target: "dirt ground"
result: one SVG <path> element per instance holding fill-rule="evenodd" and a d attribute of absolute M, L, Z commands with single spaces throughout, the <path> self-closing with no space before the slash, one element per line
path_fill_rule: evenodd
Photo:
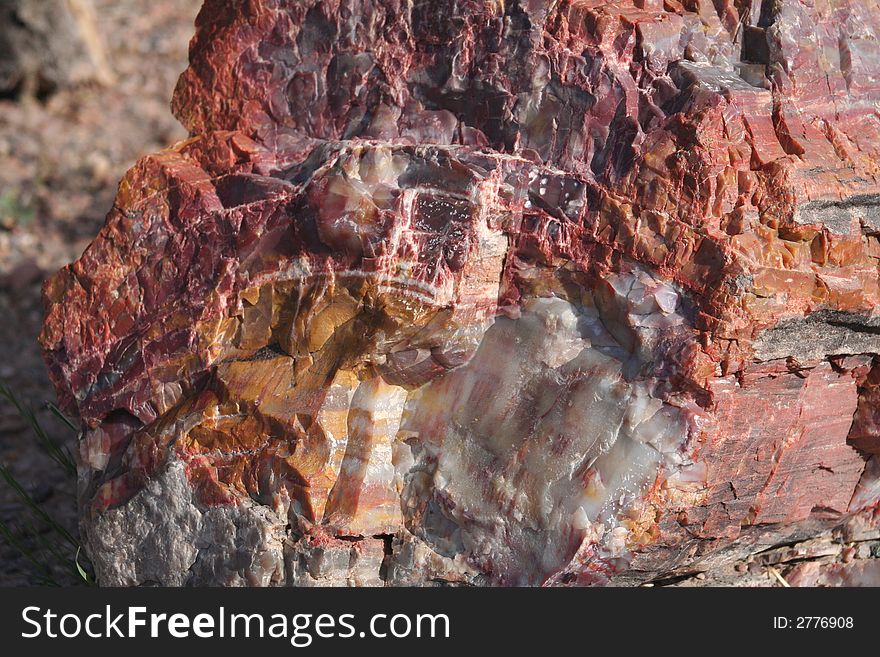
<path fill-rule="evenodd" d="M 44 278 L 77 257 L 96 234 L 112 204 L 120 177 L 139 157 L 187 136 L 169 111 L 170 98 L 178 76 L 186 66 L 187 47 L 201 0 L 95 0 L 97 22 L 115 80 L 109 87 L 95 85 L 62 91 L 42 101 L 31 98 L 0 99 L 0 379 L 22 400 L 36 409 L 45 429 L 57 440 L 73 441 L 73 433 L 44 409 L 45 401 L 55 399 L 36 342 L 42 319 L 39 289 Z M 38 446 L 27 425 L 8 403 L 0 400 L 0 458 L 32 496 L 69 529 L 75 531 L 74 483 Z M 0 539 L 0 586 L 28 584 L 30 565 Z M 23 519 L 22 507 L 6 486 L 0 485 L 0 521 L 20 529 Z M 55 579 L 64 584 L 76 580 L 75 572 L 59 567 Z M 21 533 L 21 540 L 33 541 L 26 531 Z"/>

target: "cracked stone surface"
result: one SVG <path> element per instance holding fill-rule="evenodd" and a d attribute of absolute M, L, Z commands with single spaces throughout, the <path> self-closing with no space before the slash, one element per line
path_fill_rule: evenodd
<path fill-rule="evenodd" d="M 738 563 L 775 548 L 859 526 L 871 537 L 880 515 L 879 153 L 880 149 L 880 9 L 844 0 L 760 1 L 407 0 L 259 0 L 235 5 L 207 0 L 198 20 L 188 68 L 178 83 L 172 107 L 192 137 L 139 162 L 125 177 L 105 226 L 83 256 L 44 285 L 47 319 L 40 339 L 60 401 L 82 417 L 79 496 L 82 530 L 99 579 L 105 584 L 347 585 L 635 585 Z M 871 580 L 875 569 L 849 566 L 838 573 L 798 573 L 801 582 Z"/>

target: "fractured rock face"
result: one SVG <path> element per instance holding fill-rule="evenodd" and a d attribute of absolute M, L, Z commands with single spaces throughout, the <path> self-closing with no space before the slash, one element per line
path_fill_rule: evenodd
<path fill-rule="evenodd" d="M 190 63 L 175 92 L 174 108 L 193 138 L 141 161 L 128 173 L 104 228 L 80 259 L 45 284 L 47 318 L 41 340 L 61 401 L 81 414 L 80 497 L 83 531 L 100 580 L 109 584 L 381 585 L 447 583 L 513 585 L 634 583 L 701 569 L 838 526 L 854 514 L 873 523 L 880 499 L 878 202 L 880 11 L 846 2 L 732 2 L 452 1 L 415 4 L 396 0 L 256 1 L 235 6 L 209 0 L 199 16 Z"/>

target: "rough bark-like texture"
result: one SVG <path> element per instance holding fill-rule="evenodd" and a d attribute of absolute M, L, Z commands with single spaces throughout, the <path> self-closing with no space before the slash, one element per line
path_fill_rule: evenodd
<path fill-rule="evenodd" d="M 198 20 L 189 69 L 181 77 L 172 105 L 193 138 L 143 160 L 126 177 L 103 230 L 81 259 L 47 282 L 43 346 L 61 401 L 77 408 L 84 423 L 80 454 L 82 525 L 99 577 L 104 583 L 403 584 L 627 584 L 723 566 L 780 544 L 803 541 L 853 521 L 874 527 L 880 513 L 879 320 L 880 151 L 880 9 L 847 0 L 763 2 L 655 1 L 334 0 L 224 2 L 208 0 Z"/>

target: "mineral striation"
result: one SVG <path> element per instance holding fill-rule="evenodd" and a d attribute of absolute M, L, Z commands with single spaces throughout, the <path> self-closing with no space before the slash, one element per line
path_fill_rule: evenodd
<path fill-rule="evenodd" d="M 855 521 L 874 528 L 880 515 L 880 113 L 880 8 L 851 0 L 324 0 L 207 1 L 198 18 L 189 68 L 181 77 L 172 106 L 193 137 L 138 163 L 125 177 L 104 228 L 82 257 L 44 285 L 47 316 L 41 342 L 61 401 L 83 419 L 79 452 L 82 531 L 103 584 L 400 585 L 443 583 L 502 585 L 632 584 L 704 569 Z"/>

